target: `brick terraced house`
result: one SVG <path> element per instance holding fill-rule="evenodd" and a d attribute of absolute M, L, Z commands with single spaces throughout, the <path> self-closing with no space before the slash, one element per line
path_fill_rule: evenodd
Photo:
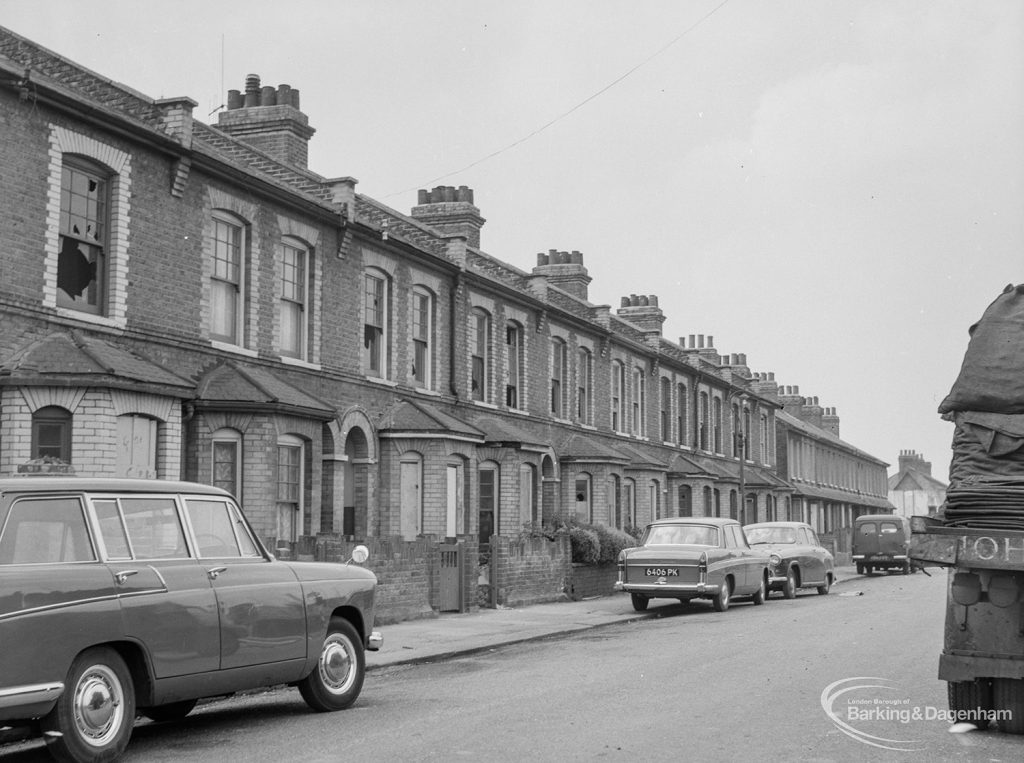
<path fill-rule="evenodd" d="M 664 314 L 655 295 L 626 295 L 616 309 L 588 302 L 589 277 L 581 252 L 550 249 L 526 272 L 481 248 L 483 218 L 468 187 L 424 189 L 408 215 L 356 192 L 356 179 L 322 177 L 307 167 L 307 146 L 314 132 L 291 86 L 266 87 L 252 74 L 211 126 L 193 118 L 196 102 L 186 97 L 151 99 L 0 27 L 0 174 L 6 211 L 0 225 L 0 474 L 66 462 L 81 475 L 187 479 L 221 486 L 237 494 L 261 536 L 282 553 L 338 553 L 354 542 L 379 543 L 383 609 L 392 584 L 394 610 L 412 614 L 445 608 L 439 574 L 446 549 L 461 549 L 460 588 L 473 588 L 478 549 L 500 549 L 515 586 L 489 573 L 494 603 L 550 599 L 566 590 L 566 553 L 515 545 L 523 526 L 575 513 L 582 521 L 626 528 L 674 515 L 733 515 L 745 520 L 808 519 L 824 531 L 847 527 L 855 514 L 886 504 L 886 464 L 849 446 L 832 448 L 848 469 L 866 478 L 815 492 L 786 471 L 781 432 L 843 444 L 779 395 L 771 374 L 750 373 L 745 355 L 720 355 L 709 336 L 663 337 Z M 449 609 L 473 606 L 477 595 L 463 590 Z"/>

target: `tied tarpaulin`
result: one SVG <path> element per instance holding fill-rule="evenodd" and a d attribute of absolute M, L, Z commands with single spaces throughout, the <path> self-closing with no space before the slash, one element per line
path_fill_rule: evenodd
<path fill-rule="evenodd" d="M 1024 413 L 1024 284 L 1016 286 L 1010 284 L 985 310 L 980 320 L 969 329 L 970 339 L 960 372 L 950 392 L 939 406 L 939 413 L 943 414 L 955 411 L 972 411 L 1011 414 Z"/>
<path fill-rule="evenodd" d="M 948 489 L 943 510 L 943 521 L 948 526 L 1012 530 L 1024 530 L 1024 477 L 985 477 L 973 476 Z"/>
<path fill-rule="evenodd" d="M 950 484 L 955 486 L 966 480 L 987 476 L 1010 477 L 1024 477 L 1024 414 L 1007 414 L 967 411 L 947 415 L 955 424 L 952 446 L 953 453 L 950 465 Z"/>

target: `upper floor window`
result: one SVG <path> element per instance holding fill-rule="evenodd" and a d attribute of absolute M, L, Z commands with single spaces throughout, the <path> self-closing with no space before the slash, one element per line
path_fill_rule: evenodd
<path fill-rule="evenodd" d="M 297 240 L 283 240 L 279 246 L 280 258 L 280 351 L 282 355 L 302 359 L 306 358 L 308 322 L 307 318 L 309 259 L 309 250 Z"/>
<path fill-rule="evenodd" d="M 624 430 L 623 421 L 623 405 L 622 398 L 625 386 L 625 367 L 620 361 L 616 360 L 611 363 L 611 426 L 613 431 L 620 432 Z"/>
<path fill-rule="evenodd" d="M 769 452 L 770 444 L 769 436 L 768 415 L 763 412 L 760 417 L 760 430 L 759 434 L 760 448 L 760 460 L 762 464 L 770 464 Z"/>
<path fill-rule="evenodd" d="M 577 381 L 577 420 L 583 424 L 592 424 L 592 360 L 590 350 L 581 346 L 577 351 L 576 375 Z"/>
<path fill-rule="evenodd" d="M 106 288 L 108 269 L 107 256 L 109 221 L 109 195 L 107 175 L 98 165 L 80 158 L 65 156 L 61 179 L 59 250 L 57 268 L 57 306 L 100 315 L 105 313 Z"/>
<path fill-rule="evenodd" d="M 551 372 L 550 395 L 551 399 L 550 410 L 555 417 L 563 418 L 565 407 L 564 403 L 566 366 L 566 343 L 561 339 L 556 337 L 551 340 Z"/>
<path fill-rule="evenodd" d="M 636 436 L 642 436 L 646 434 L 645 420 L 646 418 L 646 401 L 645 376 L 643 370 L 639 368 L 635 368 L 633 372 L 632 426 L 632 433 Z"/>
<path fill-rule="evenodd" d="M 412 294 L 412 329 L 411 333 L 412 349 L 412 364 L 411 373 L 417 387 L 424 389 L 433 389 L 433 365 L 432 361 L 433 345 L 433 304 L 432 293 L 421 287 L 414 287 Z"/>
<path fill-rule="evenodd" d="M 676 442 L 680 445 L 687 445 L 687 419 L 686 415 L 688 398 L 686 385 L 681 383 L 676 385 Z"/>
<path fill-rule="evenodd" d="M 671 380 L 662 376 L 660 383 L 660 417 L 661 437 L 662 441 L 667 442 L 671 441 Z"/>
<path fill-rule="evenodd" d="M 523 365 L 522 361 L 523 351 L 523 329 L 517 322 L 509 321 L 506 325 L 505 339 L 506 343 L 505 352 L 505 403 L 508 408 L 515 409 L 524 408 L 523 399 Z"/>
<path fill-rule="evenodd" d="M 699 429 L 698 442 L 700 450 L 708 450 L 709 402 L 708 394 L 702 391 L 699 396 L 698 425 Z"/>
<path fill-rule="evenodd" d="M 743 418 L 741 432 L 741 450 L 743 459 L 750 460 L 749 434 L 751 426 L 751 412 L 749 408 L 743 407 L 742 414 Z"/>
<path fill-rule="evenodd" d="M 46 406 L 35 411 L 32 416 L 31 447 L 31 456 L 33 460 L 43 458 L 57 459 L 65 463 L 71 463 L 72 414 L 64 408 L 53 406 Z"/>
<path fill-rule="evenodd" d="M 243 345 L 243 313 L 246 295 L 245 288 L 244 227 L 240 220 L 223 212 L 215 211 L 213 216 L 211 249 L 213 260 L 211 279 L 211 318 L 210 335 L 215 339 L 237 345 Z"/>
<path fill-rule="evenodd" d="M 720 398 L 716 397 L 713 401 L 713 429 L 714 453 L 723 453 L 722 432 L 722 402 Z"/>
<path fill-rule="evenodd" d="M 732 456 L 738 458 L 740 454 L 740 445 L 742 436 L 741 431 L 741 426 L 740 409 L 738 404 L 733 404 L 731 412 L 733 437 L 732 450 Z"/>
<path fill-rule="evenodd" d="M 389 348 L 388 344 L 389 330 L 388 280 L 384 273 L 376 270 L 364 273 L 364 372 L 369 376 L 383 379 L 388 378 L 387 369 Z"/>
<path fill-rule="evenodd" d="M 475 308 L 471 315 L 471 334 L 470 338 L 471 352 L 471 396 L 473 400 L 490 403 L 489 388 L 491 368 L 490 343 L 490 317 L 483 309 Z"/>

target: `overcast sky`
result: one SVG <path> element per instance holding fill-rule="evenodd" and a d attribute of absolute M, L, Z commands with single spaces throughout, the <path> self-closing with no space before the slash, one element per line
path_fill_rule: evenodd
<path fill-rule="evenodd" d="M 469 185 L 484 218 L 483 250 L 527 271 L 542 250 L 580 250 L 592 278 L 590 301 L 617 307 L 625 294 L 657 295 L 666 314 L 665 336 L 711 335 L 720 354 L 745 353 L 752 371 L 773 371 L 777 381 L 838 410 L 843 440 L 896 466 L 900 450 L 915 449 L 933 463 L 933 475 L 947 481 L 952 427 L 935 413 L 959 372 L 971 325 L 1006 284 L 1024 281 L 1024 3 L 1014 0 L 631 0 L 431 0 L 427 2 L 368 0 L 0 0 L 0 24 L 149 97 L 192 96 L 198 118 L 213 124 L 229 89 L 243 90 L 246 74 L 259 74 L 264 85 L 288 84 L 301 91 L 301 107 L 317 131 L 310 145 L 310 169 L 326 177 L 354 176 L 360 191 L 408 214 L 421 187 Z"/>

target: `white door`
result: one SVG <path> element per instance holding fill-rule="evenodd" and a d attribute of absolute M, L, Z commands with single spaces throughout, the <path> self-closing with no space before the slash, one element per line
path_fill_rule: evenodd
<path fill-rule="evenodd" d="M 400 465 L 400 533 L 405 540 L 414 540 L 422 531 L 421 523 L 422 507 L 421 494 L 421 461 L 402 461 Z"/>
<path fill-rule="evenodd" d="M 447 486 L 446 495 L 446 528 L 445 533 L 446 537 L 455 537 L 457 534 L 457 528 L 459 497 L 459 466 L 449 465 L 446 472 L 446 482 Z"/>

